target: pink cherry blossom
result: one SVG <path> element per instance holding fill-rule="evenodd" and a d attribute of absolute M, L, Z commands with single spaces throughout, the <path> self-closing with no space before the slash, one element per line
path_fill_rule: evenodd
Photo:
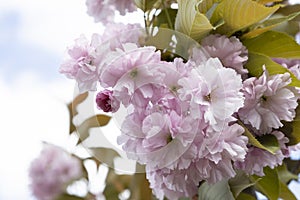
<path fill-rule="evenodd" d="M 147 179 L 148 179 L 150 183 L 150 187 L 152 188 L 153 192 L 158 199 L 163 200 L 165 196 L 166 197 L 173 200 L 177 200 L 182 197 L 192 197 L 197 194 L 198 189 L 197 186 L 200 183 L 196 183 L 192 182 L 191 178 L 192 174 L 192 170 L 191 169 L 185 170 L 172 170 L 165 168 L 154 171 L 147 172 Z"/>
<path fill-rule="evenodd" d="M 101 39 L 99 35 L 95 34 L 92 37 L 92 39 L 90 43 L 85 36 L 81 35 L 81 37 L 75 40 L 75 45 L 68 50 L 68 55 L 69 53 L 70 58 L 63 62 L 60 67 L 59 71 L 64 74 L 69 78 L 74 79 L 77 81 L 79 89 L 81 93 L 86 91 L 95 90 L 97 85 L 99 70 L 99 64 L 102 62 L 103 52 L 107 52 L 107 46 L 104 45 L 99 48 L 99 43 L 101 43 Z"/>
<path fill-rule="evenodd" d="M 101 22 L 105 24 L 105 23 L 112 22 L 114 19 L 114 7 L 112 4 L 111 5 L 109 0 L 86 0 L 87 12 L 87 14 L 93 17 L 95 22 Z"/>
<path fill-rule="evenodd" d="M 121 15 L 125 15 L 128 12 L 132 12 L 136 10 L 136 7 L 133 0 L 86 0 L 87 12 L 90 16 L 94 17 L 95 22 L 101 22 L 105 24 L 109 22 L 113 22 L 116 9 Z"/>
<path fill-rule="evenodd" d="M 234 112 L 237 112 L 243 105 L 244 99 L 243 94 L 239 91 L 242 87 L 242 81 L 240 76 L 233 70 L 228 68 L 224 68 L 221 63 L 217 58 L 210 58 L 204 63 L 191 70 L 190 76 L 182 78 L 178 82 L 182 87 L 179 91 L 179 96 L 182 101 L 190 100 L 193 108 L 191 112 L 193 116 L 202 118 L 202 114 L 206 122 L 210 124 L 211 128 L 219 130 L 230 121 L 235 120 L 232 116 Z"/>
<path fill-rule="evenodd" d="M 222 35 L 209 35 L 209 36 L 205 38 L 201 41 L 201 46 L 202 44 L 203 48 L 211 57 L 215 57 L 219 58 L 224 66 L 227 67 L 235 69 L 239 74 L 244 74 L 248 73 L 248 70 L 243 67 L 243 65 L 248 59 L 248 52 L 245 46 L 240 42 L 238 38 L 234 37 L 227 38 L 226 36 Z"/>
<path fill-rule="evenodd" d="M 34 160 L 31 164 L 29 171 L 29 175 L 31 180 L 31 184 L 30 186 L 35 197 L 40 200 L 51 200 L 60 194 L 64 192 L 66 185 L 72 181 L 78 178 L 82 175 L 82 170 L 80 160 L 72 156 L 60 148 L 52 145 L 45 145 L 39 157 Z"/>
<path fill-rule="evenodd" d="M 196 121 L 188 117 L 179 116 L 174 110 L 169 113 L 162 112 L 154 112 L 149 115 L 141 114 L 135 112 L 128 116 L 123 123 L 121 130 L 122 134 L 118 140 L 129 157 L 135 159 L 151 168 L 162 168 L 167 166 L 170 168 L 180 167 L 178 168 L 185 168 L 186 163 L 191 162 L 191 159 L 187 159 L 184 155 L 182 158 L 186 161 L 181 160 L 181 156 L 185 153 L 190 146 L 199 128 Z M 195 150 L 194 152 L 188 156 L 197 156 Z"/>
<path fill-rule="evenodd" d="M 244 81 L 243 86 L 243 92 L 245 96 L 245 106 L 238 111 L 238 114 L 245 124 L 250 124 L 259 131 L 263 133 L 270 132 L 272 128 L 278 128 L 283 126 L 281 120 L 292 121 L 295 116 L 295 110 L 298 105 L 297 100 L 298 99 L 292 88 L 288 86 L 291 81 L 290 75 L 288 73 L 269 76 L 266 70 L 260 78 L 253 77 L 248 79 Z"/>
<path fill-rule="evenodd" d="M 224 179 L 232 177 L 236 174 L 233 168 L 232 161 L 244 161 L 248 148 L 247 149 L 248 138 L 242 135 L 244 131 L 242 127 L 237 124 L 233 124 L 233 125 L 225 127 L 222 132 L 214 131 L 207 131 L 202 142 L 199 146 L 199 150 L 198 157 L 201 159 L 195 164 L 201 175 L 202 179 L 206 180 L 209 183 L 215 183 Z"/>
<path fill-rule="evenodd" d="M 128 12 L 132 12 L 136 11 L 137 8 L 134 3 L 134 0 L 110 0 L 113 5 L 115 6 L 116 10 L 118 10 L 121 15 L 125 15 Z"/>
<path fill-rule="evenodd" d="M 178 199 L 181 197 L 191 197 L 197 194 L 198 185 L 202 180 L 212 184 L 222 180 L 230 178 L 236 175 L 232 162 L 237 161 L 244 161 L 247 150 L 247 137 L 241 135 L 244 131 L 242 127 L 236 124 L 233 125 L 229 126 L 223 133 L 207 133 L 207 135 L 197 134 L 192 144 L 189 148 L 181 157 L 185 157 L 186 167 L 180 168 L 178 164 L 175 168 L 166 167 L 158 169 L 152 168 L 147 165 L 147 177 L 150 183 L 150 187 L 153 189 L 154 193 L 159 199 L 163 199 L 164 194 L 168 199 Z M 198 152 L 196 157 L 190 152 Z"/>
<path fill-rule="evenodd" d="M 277 58 L 273 58 L 274 61 L 280 64 L 286 68 L 290 70 L 290 72 L 292 72 L 300 81 L 300 59 L 289 59 Z"/>
<path fill-rule="evenodd" d="M 139 47 L 138 48 L 136 44 L 128 43 L 123 45 L 124 50 L 118 49 L 116 51 L 112 52 L 110 56 L 106 59 L 106 63 L 101 71 L 100 78 L 100 84 L 104 87 L 114 87 L 117 82 L 124 74 L 128 73 L 134 79 L 137 75 L 137 68 L 141 66 L 153 63 L 160 63 L 160 52 L 156 52 L 156 47 Z"/>
<path fill-rule="evenodd" d="M 129 43 L 133 43 L 137 45 L 138 46 L 140 46 L 140 43 L 143 43 L 145 37 L 144 33 L 144 29 L 142 28 L 140 24 L 134 23 L 136 24 L 111 23 L 108 23 L 105 28 L 104 32 L 102 36 L 104 43 L 109 42 L 109 45 L 112 51 L 118 49 L 116 48 L 123 49 L 123 44 Z"/>

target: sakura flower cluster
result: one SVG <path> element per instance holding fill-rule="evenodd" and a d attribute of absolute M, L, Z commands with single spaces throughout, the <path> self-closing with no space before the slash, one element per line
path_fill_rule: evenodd
<path fill-rule="evenodd" d="M 80 160 L 72 156 L 59 147 L 47 144 L 44 147 L 39 157 L 34 160 L 31 164 L 29 171 L 29 175 L 31 180 L 31 188 L 34 196 L 39 200 L 49 200 L 56 199 L 59 195 L 63 193 L 67 185 L 73 181 L 81 177 L 82 173 L 82 169 Z"/>
<path fill-rule="evenodd" d="M 259 77 L 251 77 L 244 66 L 248 59 L 248 52 L 245 46 L 235 37 L 228 37 L 220 35 L 210 35 L 202 40 L 202 48 L 192 48 L 190 57 L 185 60 L 176 57 L 173 61 L 166 62 L 162 58 L 162 52 L 151 46 L 143 46 L 140 42 L 144 34 L 133 32 L 131 37 L 118 35 L 118 31 L 111 28 L 105 33 L 116 32 L 92 38 L 92 42 L 77 43 L 69 52 L 70 58 L 61 67 L 61 72 L 77 80 L 81 91 L 94 90 L 97 82 L 105 89 L 96 95 L 96 106 L 105 112 L 117 112 L 121 106 L 128 110 L 121 127 L 121 134 L 118 138 L 118 142 L 129 157 L 146 166 L 147 177 L 155 195 L 160 199 L 166 197 L 170 199 L 177 199 L 181 197 L 191 197 L 197 194 L 199 182 L 206 181 L 211 184 L 234 177 L 237 170 L 242 170 L 249 174 L 263 175 L 263 168 L 267 166 L 273 168 L 281 164 L 283 159 L 289 155 L 288 138 L 278 129 L 283 126 L 283 121 L 290 122 L 295 118 L 298 96 L 297 90 L 289 85 L 291 82 L 290 73 L 270 75 L 264 66 L 258 66 L 264 69 L 264 73 Z M 278 141 L 279 147 L 277 151 L 273 153 L 253 145 L 244 134 L 246 128 L 255 137 L 270 135 Z M 110 35 L 115 35 L 115 38 L 107 39 Z M 137 28 L 132 26 L 126 26 L 132 29 Z M 107 42 L 101 43 L 105 38 Z"/>
<path fill-rule="evenodd" d="M 77 39 L 76 38 L 74 46 L 68 48 L 69 58 L 64 61 L 61 66 L 59 71 L 64 74 L 69 78 L 74 79 L 77 81 L 80 92 L 96 90 L 96 86 L 99 78 L 101 67 L 100 69 L 100 65 L 102 65 L 103 61 L 109 54 L 109 53 L 117 49 L 115 48 L 122 48 L 122 44 L 127 42 L 138 43 L 143 37 L 143 33 L 140 24 L 126 24 L 117 23 L 115 24 L 110 24 L 106 29 L 102 35 L 97 34 L 93 34 L 90 41 L 83 35 L 79 36 L 81 37 Z M 109 62 L 112 58 L 107 58 Z"/>
<path fill-rule="evenodd" d="M 133 0 L 86 0 L 87 12 L 88 14 L 94 18 L 95 22 L 101 22 L 105 24 L 114 21 L 115 10 L 117 10 L 121 15 L 125 15 L 128 12 L 132 12 L 136 10 L 136 7 Z"/>

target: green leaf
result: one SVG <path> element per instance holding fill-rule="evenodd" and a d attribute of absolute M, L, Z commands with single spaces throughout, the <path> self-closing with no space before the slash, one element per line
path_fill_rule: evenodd
<path fill-rule="evenodd" d="M 284 0 L 257 0 L 255 1 L 261 4 L 264 4 L 277 2 L 281 2 Z"/>
<path fill-rule="evenodd" d="M 253 136 L 253 135 L 242 122 L 238 122 L 242 127 L 243 125 L 244 131 L 245 129 L 244 135 L 247 136 L 250 144 L 256 147 L 267 151 L 273 154 L 275 154 L 275 153 L 279 148 L 278 140 L 277 140 L 276 136 L 270 134 L 262 136 L 258 139 Z"/>
<path fill-rule="evenodd" d="M 213 6 L 215 4 L 220 2 L 222 0 L 200 0 L 198 4 L 198 9 L 200 13 L 204 13 L 204 14 L 208 12 Z"/>
<path fill-rule="evenodd" d="M 115 157 L 120 157 L 119 152 L 118 154 L 115 150 L 106 148 L 98 147 L 96 148 L 89 148 L 88 151 L 90 151 L 95 158 L 102 163 L 106 164 L 109 167 L 113 167 L 114 165 L 114 161 Z"/>
<path fill-rule="evenodd" d="M 300 131 L 300 107 L 299 105 L 296 109 L 296 116 L 292 122 L 292 131 L 290 136 L 292 140 L 293 138 L 294 143 L 296 144 L 300 143 L 300 133 L 299 135 Z"/>
<path fill-rule="evenodd" d="M 244 29 L 248 27 L 265 19 L 279 9 L 280 5 L 278 5 L 271 7 L 267 7 L 261 4 L 251 0 L 223 0 L 217 7 L 211 19 L 212 24 L 213 24 L 223 18 L 226 23 L 217 30 L 220 33 L 230 35 L 237 31 Z"/>
<path fill-rule="evenodd" d="M 235 177 L 230 179 L 228 183 L 229 183 L 231 191 L 232 191 L 233 195 L 235 198 L 238 197 L 241 192 L 245 189 L 254 185 L 255 185 L 255 182 L 252 182 L 249 178 L 245 173 L 246 172 L 241 171 L 237 171 L 237 173 Z"/>
<path fill-rule="evenodd" d="M 116 174 L 114 170 L 110 168 L 108 174 L 106 178 L 106 185 L 104 190 L 103 193 L 106 199 L 111 200 L 119 200 L 119 194 L 125 190 L 126 189 L 128 189 L 132 181 L 133 176 L 129 175 L 120 175 Z"/>
<path fill-rule="evenodd" d="M 156 26 L 160 27 L 160 26 L 164 24 L 168 24 L 169 22 L 167 18 L 167 16 L 166 12 L 167 12 L 170 18 L 172 24 L 171 26 L 174 27 L 176 15 L 177 15 L 177 9 L 167 8 L 163 9 L 162 10 L 159 14 L 160 15 L 155 16 L 155 19 L 153 25 Z M 170 28 L 172 27 L 168 27 Z"/>
<path fill-rule="evenodd" d="M 263 135 L 259 137 L 258 136 L 258 140 L 267 150 L 268 148 L 268 151 L 272 153 L 276 153 L 280 148 L 279 143 L 277 137 L 271 134 L 265 134 L 267 135 Z"/>
<path fill-rule="evenodd" d="M 80 140 L 83 141 L 89 136 L 89 129 L 95 127 L 99 127 L 107 125 L 111 118 L 111 117 L 104 115 L 98 114 L 100 115 L 93 116 L 85 120 L 82 124 L 77 127 L 77 132 L 79 135 Z"/>
<path fill-rule="evenodd" d="M 235 199 L 238 200 L 255 200 L 257 199 L 249 194 L 245 193 L 240 193 L 240 195 Z"/>
<path fill-rule="evenodd" d="M 207 17 L 203 14 L 200 13 L 197 8 L 197 4 L 200 0 L 178 0 L 178 11 L 175 22 L 175 30 L 179 31 L 185 34 L 198 41 L 199 41 L 212 30 L 214 29 Z"/>
<path fill-rule="evenodd" d="M 104 195 L 106 199 L 113 200 L 119 200 L 119 193 L 123 192 L 122 191 L 122 190 L 120 191 L 117 189 L 113 183 L 107 183 L 105 188 L 103 192 Z"/>
<path fill-rule="evenodd" d="M 248 62 L 244 65 L 246 66 L 244 67 L 248 69 L 250 74 L 257 77 L 261 75 L 263 72 L 263 67 L 262 67 L 264 64 L 267 70 L 270 75 L 281 74 L 287 72 L 290 74 L 292 81 L 289 86 L 293 86 L 300 87 L 300 82 L 294 74 L 292 73 L 287 69 L 281 65 L 271 60 L 269 57 L 259 53 L 249 52 L 249 57 Z"/>
<path fill-rule="evenodd" d="M 287 186 L 287 185 L 280 181 L 279 184 L 280 182 L 280 190 L 279 197 L 283 198 L 281 199 L 293 200 L 297 200 L 297 198 L 295 196 Z"/>
<path fill-rule="evenodd" d="M 300 12 L 295 12 L 297 13 L 293 13 L 287 16 L 272 18 L 269 19 L 261 23 L 257 24 L 252 27 L 249 28 L 251 31 L 243 35 L 243 38 L 252 38 L 257 36 L 285 22 L 287 22 L 293 19 L 299 15 L 300 13 Z"/>
<path fill-rule="evenodd" d="M 54 199 L 57 200 L 84 200 L 84 198 L 72 195 L 67 194 L 63 194 Z"/>
<path fill-rule="evenodd" d="M 288 122 L 282 121 L 283 125 L 283 126 L 279 128 L 279 132 L 280 130 L 289 140 L 288 144 L 289 146 L 298 144 L 300 141 L 300 135 L 298 134 L 300 129 L 298 127 L 298 131 L 296 131 L 297 129 L 296 127 L 294 132 L 294 128 L 293 125 L 300 126 L 298 125 L 297 124 L 299 119 L 297 117 L 297 113 L 296 116 L 294 119 L 296 121 Z M 297 106 L 296 113 L 298 109 L 298 107 Z"/>
<path fill-rule="evenodd" d="M 132 181 L 130 185 L 131 194 L 131 198 L 129 199 L 138 199 L 149 200 L 153 200 L 153 196 L 152 191 L 150 188 L 150 184 L 146 177 L 146 173 L 139 173 L 137 172 L 143 171 L 145 170 L 145 166 L 139 165 L 137 162 L 136 168 L 137 174 L 136 172 L 133 176 Z"/>
<path fill-rule="evenodd" d="M 248 39 L 243 41 L 243 43 L 247 48 L 250 52 L 253 52 L 276 58 L 300 58 L 300 45 L 290 36 L 284 33 L 273 31 L 268 31 L 254 38 Z"/>
<path fill-rule="evenodd" d="M 70 118 L 68 119 L 70 119 L 70 123 L 69 134 L 73 133 L 76 129 L 75 125 L 73 123 L 73 116 L 77 115 L 78 114 L 77 110 L 77 106 L 85 100 L 88 96 L 88 92 L 84 92 L 86 93 L 79 94 L 79 95 L 75 97 L 73 101 L 67 105 L 69 113 Z"/>
<path fill-rule="evenodd" d="M 291 160 L 290 158 L 286 158 L 285 157 L 284 162 L 286 165 L 289 171 L 294 174 L 300 174 L 300 160 Z"/>
<path fill-rule="evenodd" d="M 265 176 L 261 177 L 254 175 L 251 177 L 255 180 L 260 179 L 255 185 L 255 187 L 265 195 L 267 196 L 269 200 L 276 200 L 280 197 L 279 196 L 280 185 L 278 176 L 277 171 L 276 169 L 272 169 L 268 167 L 266 167 L 265 166 L 264 171 Z"/>
<path fill-rule="evenodd" d="M 295 4 L 297 5 L 285 5 L 285 6 L 280 8 L 276 13 L 277 15 L 277 13 L 280 14 L 286 15 L 286 16 L 296 12 L 299 12 L 300 8 L 300 4 Z M 292 21 L 300 21 L 300 16 L 299 16 Z"/>
<path fill-rule="evenodd" d="M 143 11 L 145 12 L 152 9 L 154 5 L 157 1 L 158 0 L 134 0 L 135 5 Z"/>
<path fill-rule="evenodd" d="M 290 172 L 287 168 L 285 163 L 281 164 L 283 165 L 277 167 L 278 174 L 280 181 L 284 183 L 284 184 L 288 184 L 290 182 L 288 181 L 294 180 L 298 180 L 298 176 Z"/>
<path fill-rule="evenodd" d="M 234 200 L 234 197 L 231 191 L 228 183 L 226 180 L 222 180 L 222 181 L 215 183 L 217 184 L 210 185 L 206 182 L 203 183 L 200 187 L 198 191 L 198 200 L 214 200 L 219 199 Z"/>

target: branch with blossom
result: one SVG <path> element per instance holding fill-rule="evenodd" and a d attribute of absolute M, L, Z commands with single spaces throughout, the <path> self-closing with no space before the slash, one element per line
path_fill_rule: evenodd
<path fill-rule="evenodd" d="M 114 118 L 120 131 L 116 141 L 128 159 L 136 161 L 136 175 L 127 175 L 127 182 L 114 173 L 114 158 L 122 157 L 120 152 L 106 148 L 96 149 L 85 146 L 94 155 L 89 158 L 100 165 L 104 163 L 110 167 L 104 192 L 105 199 L 117 199 L 128 188 L 130 192 L 129 199 L 185 199 L 257 199 L 256 192 L 262 193 L 270 199 L 297 199 L 287 186 L 293 180 L 298 180 L 299 162 L 291 158 L 292 152 L 300 150 L 299 98 L 300 90 L 300 46 L 295 39 L 300 31 L 300 5 L 289 5 L 288 1 L 274 0 L 133 0 L 86 0 L 89 15 L 106 26 L 103 35 L 95 33 L 90 40 L 82 35 L 68 50 L 68 57 L 61 65 L 60 72 L 72 79 L 76 80 L 80 95 L 69 105 L 71 114 L 70 133 L 78 132 L 78 145 L 84 145 L 84 141 L 91 137 L 89 130 L 111 125 Z M 38 176 L 34 162 L 31 169 L 33 192 L 38 199 L 52 189 L 57 191 L 57 198 L 64 188 L 75 176 L 68 176 L 66 180 L 55 179 L 57 184 L 55 189 L 48 181 L 47 176 L 53 172 L 45 168 L 42 176 Z M 115 14 L 123 15 L 137 10 L 144 13 L 144 24 L 122 24 L 113 22 Z M 98 109 L 98 113 L 77 124 L 72 119 L 80 115 L 77 106 L 86 100 L 89 109 Z M 44 187 L 35 184 L 43 179 L 49 184 Z M 64 165 L 75 167 L 74 161 L 70 158 Z M 84 198 L 98 198 L 96 194 L 88 193 Z M 139 186 L 128 186 L 140 179 Z M 59 162 L 59 156 L 48 162 Z M 87 95 L 94 100 L 89 102 Z"/>

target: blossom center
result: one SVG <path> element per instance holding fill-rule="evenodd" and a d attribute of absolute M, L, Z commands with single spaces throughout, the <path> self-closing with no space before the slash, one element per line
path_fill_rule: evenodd
<path fill-rule="evenodd" d="M 208 102 L 211 102 L 211 94 L 209 93 L 208 95 L 204 96 L 204 100 Z"/>
<path fill-rule="evenodd" d="M 167 143 L 167 144 L 171 142 L 173 139 L 171 135 L 172 134 L 168 134 L 166 139 Z"/>
<path fill-rule="evenodd" d="M 264 95 L 260 98 L 265 102 L 267 101 L 267 97 Z"/>
<path fill-rule="evenodd" d="M 135 78 L 136 77 L 138 73 L 137 69 L 133 69 L 130 73 L 130 77 L 133 78 Z"/>

